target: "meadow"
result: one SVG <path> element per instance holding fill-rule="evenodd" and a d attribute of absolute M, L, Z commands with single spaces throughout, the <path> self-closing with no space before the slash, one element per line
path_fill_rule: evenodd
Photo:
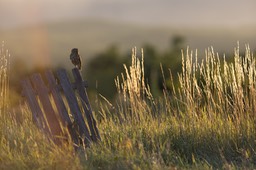
<path fill-rule="evenodd" d="M 8 61 L 9 53 L 2 47 L 0 54 L 0 93 L 1 97 L 0 104 L 0 169 L 241 169 L 256 169 L 256 127 L 255 123 L 256 81 L 256 74 L 255 59 L 248 45 L 245 53 L 241 56 L 239 46 L 235 49 L 231 64 L 227 62 L 224 56 L 220 56 L 211 48 L 207 49 L 205 56 L 198 59 L 196 51 L 187 50 L 182 52 L 182 70 L 178 75 L 179 83 L 173 85 L 171 67 L 169 75 L 163 75 L 163 83 L 164 89 L 160 97 L 154 97 L 151 93 L 152 88 L 145 82 L 144 67 L 144 62 L 146 58 L 141 51 L 142 56 L 138 56 L 136 49 L 132 50 L 131 65 L 124 65 L 123 73 L 114 80 L 118 94 L 115 101 L 111 102 L 99 94 L 97 100 L 93 101 L 97 107 L 93 108 L 100 132 L 102 141 L 97 144 L 93 144 L 90 148 L 75 152 L 71 143 L 61 146 L 57 146 L 38 130 L 32 121 L 30 109 L 25 105 L 21 105 L 18 109 L 10 108 L 9 95 L 11 91 L 8 87 L 9 77 L 8 73 L 9 65 Z"/>

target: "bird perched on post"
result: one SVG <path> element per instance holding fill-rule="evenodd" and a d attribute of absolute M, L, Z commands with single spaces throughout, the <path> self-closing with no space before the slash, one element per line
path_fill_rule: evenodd
<path fill-rule="evenodd" d="M 76 67 L 80 70 L 81 70 L 81 61 L 80 56 L 78 52 L 78 49 L 77 48 L 73 48 L 71 51 L 70 58 L 71 61 L 75 66 Z"/>

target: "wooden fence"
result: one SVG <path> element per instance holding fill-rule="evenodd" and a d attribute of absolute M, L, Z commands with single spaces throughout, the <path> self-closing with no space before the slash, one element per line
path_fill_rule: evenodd
<path fill-rule="evenodd" d="M 72 72 L 74 79 L 74 83 L 71 83 L 68 77 L 66 70 L 61 69 L 56 72 L 56 79 L 52 71 L 46 71 L 43 75 L 36 73 L 22 81 L 23 95 L 24 95 L 31 110 L 33 120 L 37 126 L 39 128 L 43 131 L 57 144 L 62 143 L 66 139 L 68 135 L 64 129 L 68 129 L 68 132 L 73 141 L 77 145 L 83 144 L 87 147 L 90 146 L 91 142 L 96 142 L 101 140 L 95 119 L 93 116 L 91 107 L 88 98 L 86 90 L 87 86 L 87 82 L 83 80 L 78 69 L 74 68 Z"/>

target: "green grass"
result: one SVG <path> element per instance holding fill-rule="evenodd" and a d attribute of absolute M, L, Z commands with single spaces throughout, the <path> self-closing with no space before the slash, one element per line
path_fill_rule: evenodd
<path fill-rule="evenodd" d="M 181 169 L 256 169 L 256 143 L 255 106 L 256 74 L 255 59 L 247 46 L 245 56 L 239 56 L 239 48 L 236 48 L 232 63 L 227 63 L 224 57 L 220 57 L 212 49 L 208 49 L 206 55 L 202 61 L 197 60 L 196 55 L 189 51 L 183 54 L 182 64 L 183 68 L 179 76 L 179 85 L 174 87 L 171 82 L 171 75 L 166 75 L 164 83 L 166 87 L 163 91 L 162 97 L 154 98 L 151 93 L 150 88 L 144 81 L 144 56 L 140 59 L 136 55 L 136 49 L 133 50 L 131 66 L 124 66 L 124 73 L 115 80 L 118 94 L 115 102 L 111 103 L 101 95 L 97 101 L 98 108 L 94 108 L 102 141 L 83 151 L 74 152 L 71 144 L 59 147 L 48 141 L 46 137 L 32 124 L 30 111 L 26 106 L 22 106 L 18 112 L 1 112 L 0 127 L 0 169 L 172 169 L 176 168 Z M 167 89 L 167 82 L 171 84 L 172 89 Z M 0 82 L 7 81 L 2 76 Z M 2 60 L 4 54 L 0 53 Z M 17 121 L 17 115 L 21 121 Z"/>

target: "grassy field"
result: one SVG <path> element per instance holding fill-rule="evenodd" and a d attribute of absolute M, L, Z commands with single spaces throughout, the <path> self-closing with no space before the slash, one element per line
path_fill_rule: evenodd
<path fill-rule="evenodd" d="M 8 58 L 3 48 L 0 54 L 1 64 L 0 76 L 1 80 L 0 127 L 0 169 L 177 169 L 238 169 L 256 169 L 256 130 L 255 120 L 256 85 L 255 81 L 256 75 L 255 59 L 247 46 L 246 53 L 241 57 L 239 53 L 239 46 L 235 51 L 232 63 L 227 63 L 225 57 L 221 57 L 211 49 L 208 49 L 206 55 L 202 61 L 197 60 L 196 53 L 188 50 L 182 53 L 182 71 L 179 75 L 179 84 L 176 88 L 172 83 L 172 75 L 170 69 L 170 75 L 163 75 L 165 88 L 161 97 L 155 98 L 151 95 L 150 88 L 144 81 L 144 57 L 138 57 L 134 48 L 131 66 L 124 66 L 124 72 L 115 81 L 118 94 L 115 102 L 111 103 L 103 97 L 99 97 L 95 104 L 94 113 L 97 118 L 98 125 L 102 139 L 101 142 L 84 151 L 74 152 L 71 144 L 59 147 L 49 142 L 45 136 L 32 123 L 30 111 L 25 105 L 13 112 L 8 106 Z"/>

